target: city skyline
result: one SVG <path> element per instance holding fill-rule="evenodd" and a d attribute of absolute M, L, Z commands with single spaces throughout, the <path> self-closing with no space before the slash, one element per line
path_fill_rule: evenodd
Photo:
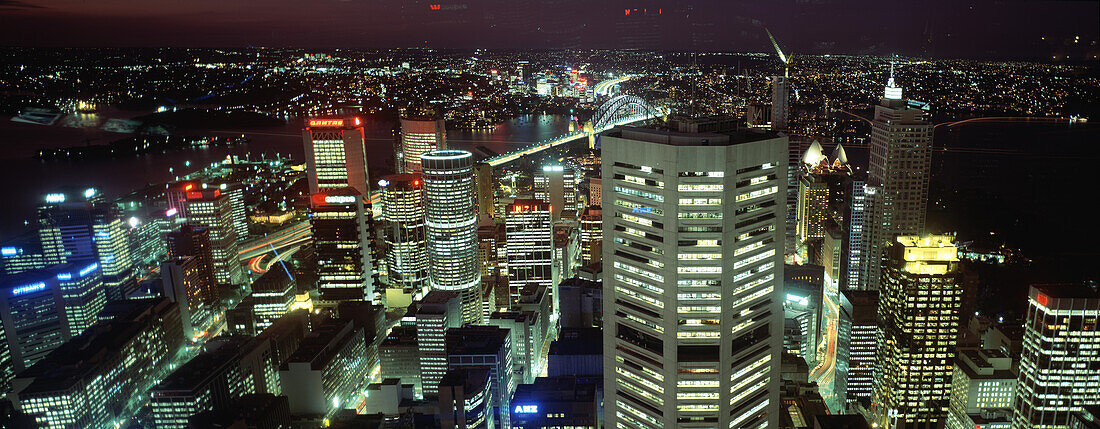
<path fill-rule="evenodd" d="M 9 183 L 0 212 L 0 427 L 182 429 L 191 427 L 529 429 L 662 429 L 1076 429 L 1100 427 L 1100 273 L 1088 194 L 1100 139 L 1100 2 L 894 2 L 818 0 L 788 2 L 504 0 L 140 2 L 133 0 L 0 0 L 0 182 Z"/>

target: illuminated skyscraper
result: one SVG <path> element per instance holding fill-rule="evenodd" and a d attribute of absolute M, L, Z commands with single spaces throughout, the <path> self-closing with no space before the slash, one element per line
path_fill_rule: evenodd
<path fill-rule="evenodd" d="M 684 122 L 678 131 L 626 127 L 602 137 L 605 216 L 603 220 L 605 406 L 607 427 L 752 428 L 778 427 L 779 390 L 783 321 L 779 283 L 783 278 L 784 196 L 787 138 L 748 132 L 687 133 L 708 123 Z"/>
<path fill-rule="evenodd" d="M 575 218 L 577 214 L 577 185 L 575 172 L 572 168 L 556 165 L 548 165 L 535 172 L 534 181 L 534 198 L 549 203 L 554 220 L 564 218 Z"/>
<path fill-rule="evenodd" d="M 895 236 L 921 234 L 925 225 L 933 127 L 925 116 L 925 110 L 902 98 L 902 87 L 896 86 L 892 72 L 880 104 L 876 106 L 872 129 L 866 196 L 868 214 L 864 228 L 865 237 L 863 257 L 867 271 L 866 286 L 872 288 L 880 287 L 880 269 L 882 265 L 878 263 L 885 249 Z"/>
<path fill-rule="evenodd" d="M 1063 429 L 1068 427 L 1074 413 L 1081 411 L 1084 406 L 1100 403 L 1100 295 L 1091 287 L 1071 285 L 1032 286 L 1029 291 L 1027 315 L 1024 321 L 1023 351 L 1021 355 L 1015 398 L 1013 403 L 1014 413 L 1012 424 L 1013 429 Z"/>
<path fill-rule="evenodd" d="M 367 215 L 358 190 L 347 188 L 329 188 L 323 193 L 314 194 L 311 198 L 311 223 L 318 268 L 318 288 L 323 305 L 334 305 L 340 301 L 357 300 L 375 301 L 376 297 L 371 269 L 369 231 L 367 225 Z"/>
<path fill-rule="evenodd" d="M 772 123 L 771 130 L 783 131 L 787 130 L 788 124 L 790 89 L 787 76 L 771 76 L 772 92 L 772 103 L 771 110 Z"/>
<path fill-rule="evenodd" d="M 238 247 L 231 203 L 229 196 L 217 188 L 201 189 L 197 188 L 186 193 L 188 215 L 187 222 L 209 230 L 215 278 L 218 284 L 240 285 L 245 282 L 238 256 Z"/>
<path fill-rule="evenodd" d="M 426 244 L 426 228 L 424 218 L 424 186 L 419 174 L 398 174 L 384 177 L 379 183 L 382 190 L 383 226 L 387 251 L 386 262 L 388 276 L 386 302 L 387 307 L 407 307 L 412 299 L 419 299 L 428 289 L 428 260 Z"/>
<path fill-rule="evenodd" d="M 897 238 L 882 260 L 882 286 L 879 290 L 879 336 L 876 361 L 882 370 L 876 371 L 875 391 L 872 402 L 873 420 L 881 426 L 894 427 L 942 427 L 946 419 L 950 395 L 952 368 L 956 351 L 962 292 L 956 247 L 951 235 L 927 236 L 905 235 Z"/>
<path fill-rule="evenodd" d="M 1010 425 L 1012 417 L 1012 407 L 1017 381 L 1017 372 L 1010 357 L 1000 350 L 960 350 L 959 355 L 955 362 L 953 371 L 949 414 L 947 428 L 975 428 L 979 426 L 992 429 L 1000 427 L 1007 429 Z"/>
<path fill-rule="evenodd" d="M 196 280 L 192 281 L 191 285 L 184 289 L 188 291 L 188 296 L 197 296 L 210 312 L 218 305 L 218 300 L 214 270 L 213 253 L 210 237 L 210 231 L 205 228 L 198 228 L 193 225 L 184 225 L 177 231 L 167 234 L 168 255 L 171 261 L 191 257 L 195 258 L 198 272 Z M 187 309 L 181 306 L 181 314 L 186 314 Z M 177 298 L 172 302 L 178 302 Z M 189 274 L 184 274 L 185 278 Z"/>
<path fill-rule="evenodd" d="M 404 173 L 418 173 L 422 172 L 421 155 L 430 151 L 446 149 L 446 132 L 444 120 L 424 117 L 401 117 L 401 123 L 400 150 L 398 154 L 398 161 Z"/>
<path fill-rule="evenodd" d="M 421 157 L 425 187 L 425 205 L 430 286 L 434 290 L 458 291 L 462 298 L 463 322 L 470 324 L 479 324 L 482 318 L 482 312 L 479 264 L 477 256 L 478 243 L 476 201 L 471 152 L 456 150 L 438 150 L 425 153 Z"/>
<path fill-rule="evenodd" d="M 204 334 L 212 319 L 213 314 L 216 310 L 213 303 L 209 302 L 210 294 L 214 293 L 213 284 L 208 283 L 202 256 L 182 256 L 165 261 L 161 265 L 161 273 L 164 295 L 178 305 L 181 321 L 185 335 L 189 338 L 200 338 Z"/>
<path fill-rule="evenodd" d="M 869 408 L 874 389 L 874 374 L 877 345 L 878 317 L 878 291 L 870 290 L 842 290 L 840 299 L 836 346 L 834 381 L 834 391 L 841 404 L 862 401 L 865 409 Z"/>
<path fill-rule="evenodd" d="M 39 236 L 45 258 L 45 265 L 69 263 L 82 264 L 93 261 L 100 262 L 105 290 L 111 300 L 122 299 L 135 288 L 133 262 L 127 240 L 127 228 L 116 210 L 103 202 L 102 196 L 94 187 L 83 191 L 82 197 L 77 193 L 55 193 L 47 195 L 46 203 L 38 208 Z"/>
<path fill-rule="evenodd" d="M 590 205 L 583 210 L 580 219 L 581 264 L 583 266 L 602 260 L 602 240 L 603 236 L 602 231 L 603 222 L 602 215 L 602 207 L 599 205 Z"/>
<path fill-rule="evenodd" d="M 452 291 L 431 291 L 424 297 L 415 316 L 415 325 L 419 359 L 420 377 L 424 397 L 431 397 L 437 395 L 440 380 L 447 371 L 446 331 L 450 328 L 462 326 L 462 301 L 458 294 Z"/>
<path fill-rule="evenodd" d="M 369 195 L 368 174 L 364 143 L 364 133 L 360 119 L 356 118 L 339 119 L 327 118 L 316 118 L 307 120 L 307 126 L 303 131 L 307 172 L 311 195 L 333 188 L 351 187 L 358 191 L 361 196 Z"/>
<path fill-rule="evenodd" d="M 4 330 L 6 345 L 12 365 L 0 369 L 6 373 L 1 379 L 7 379 L 32 365 L 64 342 L 77 335 L 95 323 L 106 302 L 98 261 L 78 265 L 71 263 L 55 265 L 47 269 L 30 271 L 3 278 L 0 282 L 0 329 Z"/>
<path fill-rule="evenodd" d="M 514 303 L 518 301 L 521 290 L 529 285 L 541 285 L 550 290 L 553 286 L 553 232 L 549 205 L 541 200 L 518 199 L 508 206 L 506 218 L 506 242 L 510 302 Z"/>

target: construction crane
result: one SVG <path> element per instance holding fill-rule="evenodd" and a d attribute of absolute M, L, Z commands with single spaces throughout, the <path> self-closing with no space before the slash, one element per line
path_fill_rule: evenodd
<path fill-rule="evenodd" d="M 794 57 L 793 53 L 789 56 L 785 55 L 778 44 L 776 40 L 768 28 L 764 27 L 765 31 L 778 55 L 780 60 L 784 66 L 784 77 L 789 77 L 789 70 Z M 792 88 L 795 93 L 796 100 L 800 98 L 797 89 Z"/>

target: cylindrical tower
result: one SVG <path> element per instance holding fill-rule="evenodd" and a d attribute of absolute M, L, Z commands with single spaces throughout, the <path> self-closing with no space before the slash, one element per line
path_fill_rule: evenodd
<path fill-rule="evenodd" d="M 429 269 L 429 282 L 432 289 L 458 291 L 462 294 L 463 318 L 464 323 L 480 323 L 481 316 L 480 276 L 477 255 L 477 216 L 472 154 L 466 151 L 454 150 L 434 150 L 421 155 L 425 195 L 424 201 Z"/>

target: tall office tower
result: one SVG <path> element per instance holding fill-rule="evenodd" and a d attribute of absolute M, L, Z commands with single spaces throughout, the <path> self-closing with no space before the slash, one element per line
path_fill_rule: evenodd
<path fill-rule="evenodd" d="M 1067 428 L 1072 415 L 1087 405 L 1100 403 L 1100 353 L 1096 350 L 1100 340 L 1100 295 L 1093 288 L 1071 285 L 1032 286 L 1029 291 L 1028 307 L 1014 405 L 1013 428 Z"/>
<path fill-rule="evenodd" d="M 189 338 L 201 338 L 212 319 L 214 309 L 209 301 L 209 297 L 213 292 L 213 284 L 207 281 L 207 275 L 204 271 L 204 266 L 201 256 L 180 256 L 166 261 L 161 264 L 161 273 L 164 295 L 179 306 L 180 319 L 185 333 Z"/>
<path fill-rule="evenodd" d="M 424 398 L 437 395 L 439 382 L 447 369 L 446 329 L 462 326 L 462 301 L 457 292 L 433 290 L 424 297 L 415 316 L 415 326 L 419 352 L 420 367 L 420 379 Z"/>
<path fill-rule="evenodd" d="M 442 429 L 491 428 L 498 427 L 493 405 L 497 403 L 497 398 L 493 397 L 491 371 L 488 366 L 456 368 L 448 370 L 440 383 L 439 390 L 439 402 L 440 424 Z"/>
<path fill-rule="evenodd" d="M 210 229 L 196 227 L 192 225 L 183 225 L 179 230 L 166 234 L 169 260 L 178 259 L 190 256 L 197 259 L 200 275 L 197 295 L 211 312 L 218 305 L 218 297 L 215 278 L 213 250 L 210 240 Z"/>
<path fill-rule="evenodd" d="M 95 323 L 106 302 L 98 261 L 78 264 L 70 263 L 51 266 L 47 269 L 30 271 L 5 277 L 0 281 L 0 330 L 4 330 L 5 343 L 12 365 L 0 369 L 7 374 L 0 379 L 7 379 L 32 365 L 62 343 L 79 334 Z"/>
<path fill-rule="evenodd" d="M 233 226 L 236 233 L 236 241 L 241 242 L 247 240 L 249 236 L 247 210 L 244 198 L 244 185 L 239 183 L 227 184 L 223 183 L 218 185 L 218 189 L 228 196 L 231 209 Z"/>
<path fill-rule="evenodd" d="M 506 217 L 506 237 L 508 261 L 508 272 L 510 303 L 518 302 L 520 290 L 529 285 L 540 285 L 549 289 L 553 287 L 553 233 L 550 208 L 548 204 L 540 200 L 518 199 L 509 205 Z"/>
<path fill-rule="evenodd" d="M 945 424 L 951 383 L 951 370 L 956 349 L 962 293 L 956 246 L 951 235 L 932 235 L 926 236 L 906 235 L 897 237 L 896 242 L 888 248 L 882 263 L 882 286 L 879 290 L 879 329 L 876 361 L 882 367 L 876 373 L 872 412 L 874 422 L 886 427 L 934 427 Z"/>
<path fill-rule="evenodd" d="M 857 173 L 852 175 L 848 206 L 849 212 L 846 231 L 847 235 L 845 245 L 847 249 L 845 253 L 844 272 L 841 282 L 841 289 L 866 289 L 863 252 L 864 250 L 866 206 L 865 181 L 862 173 Z"/>
<path fill-rule="evenodd" d="M 497 424 L 494 428 L 503 429 L 511 428 L 509 406 L 518 381 L 514 367 L 512 337 L 509 331 L 495 326 L 469 326 L 449 329 L 446 334 L 447 366 L 449 370 L 473 367 L 477 368 L 488 367 L 490 371 L 490 391 L 495 402 L 492 407 Z"/>
<path fill-rule="evenodd" d="M 800 178 L 802 174 L 802 160 L 804 142 L 792 139 L 788 143 L 788 161 L 787 176 L 786 199 L 786 218 L 785 255 L 796 255 L 798 240 L 797 236 L 798 230 L 798 195 L 800 183 Z"/>
<path fill-rule="evenodd" d="M 411 301 L 420 299 L 428 289 L 428 257 L 426 245 L 426 233 L 424 201 L 424 186 L 419 174 L 398 174 L 384 177 L 379 183 L 382 190 L 383 230 L 387 249 L 386 262 L 388 277 L 386 300 L 387 307 L 407 307 Z"/>
<path fill-rule="evenodd" d="M 877 345 L 878 315 L 878 291 L 870 290 L 855 290 L 850 289 L 841 291 L 837 332 L 833 389 L 839 404 L 844 405 L 858 401 L 863 403 L 862 408 L 869 409 L 873 391 L 875 364 Z"/>
<path fill-rule="evenodd" d="M 575 218 L 577 213 L 576 188 L 576 177 L 574 169 L 558 165 L 546 165 L 536 172 L 534 178 L 534 198 L 549 203 L 555 221 L 564 218 Z"/>
<path fill-rule="evenodd" d="M 580 218 L 581 263 L 584 266 L 600 261 L 602 257 L 602 241 L 603 235 L 602 226 L 603 222 L 602 215 L 602 207 L 598 205 L 590 205 L 584 209 Z"/>
<path fill-rule="evenodd" d="M 602 206 L 602 177 L 591 177 L 589 180 L 588 201 L 587 202 L 589 206 Z"/>
<path fill-rule="evenodd" d="M 357 117 L 347 119 L 309 119 L 302 134 L 304 143 L 310 194 L 325 192 L 331 188 L 351 187 L 358 191 L 360 196 L 368 196 L 370 192 L 364 142 L 364 134 L 361 122 Z"/>
<path fill-rule="evenodd" d="M 950 402 L 950 411 L 947 422 L 948 428 L 976 428 L 980 425 L 984 428 L 1009 428 L 1013 414 L 1012 407 L 1017 381 L 1017 372 L 1010 357 L 1000 350 L 961 350 L 955 361 L 953 372 Z"/>
<path fill-rule="evenodd" d="M 471 152 L 455 150 L 438 150 L 424 153 L 421 157 L 425 187 L 425 221 L 427 225 L 427 241 L 429 268 L 429 282 L 432 290 L 447 290 L 459 292 L 462 297 L 463 322 L 467 324 L 479 324 L 482 318 L 482 308 L 478 255 L 476 202 Z"/>
<path fill-rule="evenodd" d="M 318 289 L 321 301 L 327 305 L 334 305 L 340 301 L 361 300 L 376 302 L 374 283 L 371 270 L 369 235 L 365 208 L 361 201 L 361 195 L 355 188 L 331 188 L 311 196 L 311 224 L 318 267 Z"/>
<path fill-rule="evenodd" d="M 116 211 L 103 203 L 101 194 L 93 188 L 88 188 L 82 195 L 57 193 L 47 195 L 46 203 L 38 208 L 39 237 L 47 265 L 69 263 L 81 264 L 92 261 L 99 261 L 108 298 L 113 300 L 122 299 L 135 288 L 133 263 L 126 241 L 126 233 L 123 222 Z"/>
<path fill-rule="evenodd" d="M 403 173 L 422 173 L 421 155 L 431 151 L 447 149 L 445 121 L 441 119 L 435 119 L 424 117 L 401 117 L 400 150 L 397 155 Z"/>
<path fill-rule="evenodd" d="M 238 257 L 238 248 L 231 204 L 229 197 L 218 188 L 210 189 L 197 189 L 187 192 L 186 196 L 187 200 L 188 217 L 187 222 L 209 230 L 215 278 L 217 284 L 242 285 L 245 281 Z"/>
<path fill-rule="evenodd" d="M 922 108 L 912 107 L 902 96 L 902 87 L 896 87 L 892 73 L 886 87 L 884 96 L 876 107 L 872 129 L 866 196 L 866 201 L 869 214 L 865 225 L 864 264 L 867 270 L 866 285 L 871 288 L 880 288 L 880 260 L 885 249 L 896 235 L 922 234 L 925 224 L 933 128 Z"/>
<path fill-rule="evenodd" d="M 772 93 L 771 120 L 771 129 L 778 131 L 786 131 L 788 126 L 790 89 L 787 76 L 771 76 Z"/>
<path fill-rule="evenodd" d="M 479 220 L 492 219 L 495 214 L 495 184 L 492 166 L 486 163 L 477 163 L 474 167 L 476 185 L 478 212 Z"/>
<path fill-rule="evenodd" d="M 779 281 L 783 281 L 783 232 L 782 175 L 786 170 L 786 137 L 746 132 L 692 133 L 628 127 L 602 136 L 604 190 L 609 214 L 604 217 L 605 406 L 607 427 L 717 427 L 755 428 L 778 427 L 781 343 L 783 324 Z M 706 124 L 684 123 L 698 128 Z"/>

